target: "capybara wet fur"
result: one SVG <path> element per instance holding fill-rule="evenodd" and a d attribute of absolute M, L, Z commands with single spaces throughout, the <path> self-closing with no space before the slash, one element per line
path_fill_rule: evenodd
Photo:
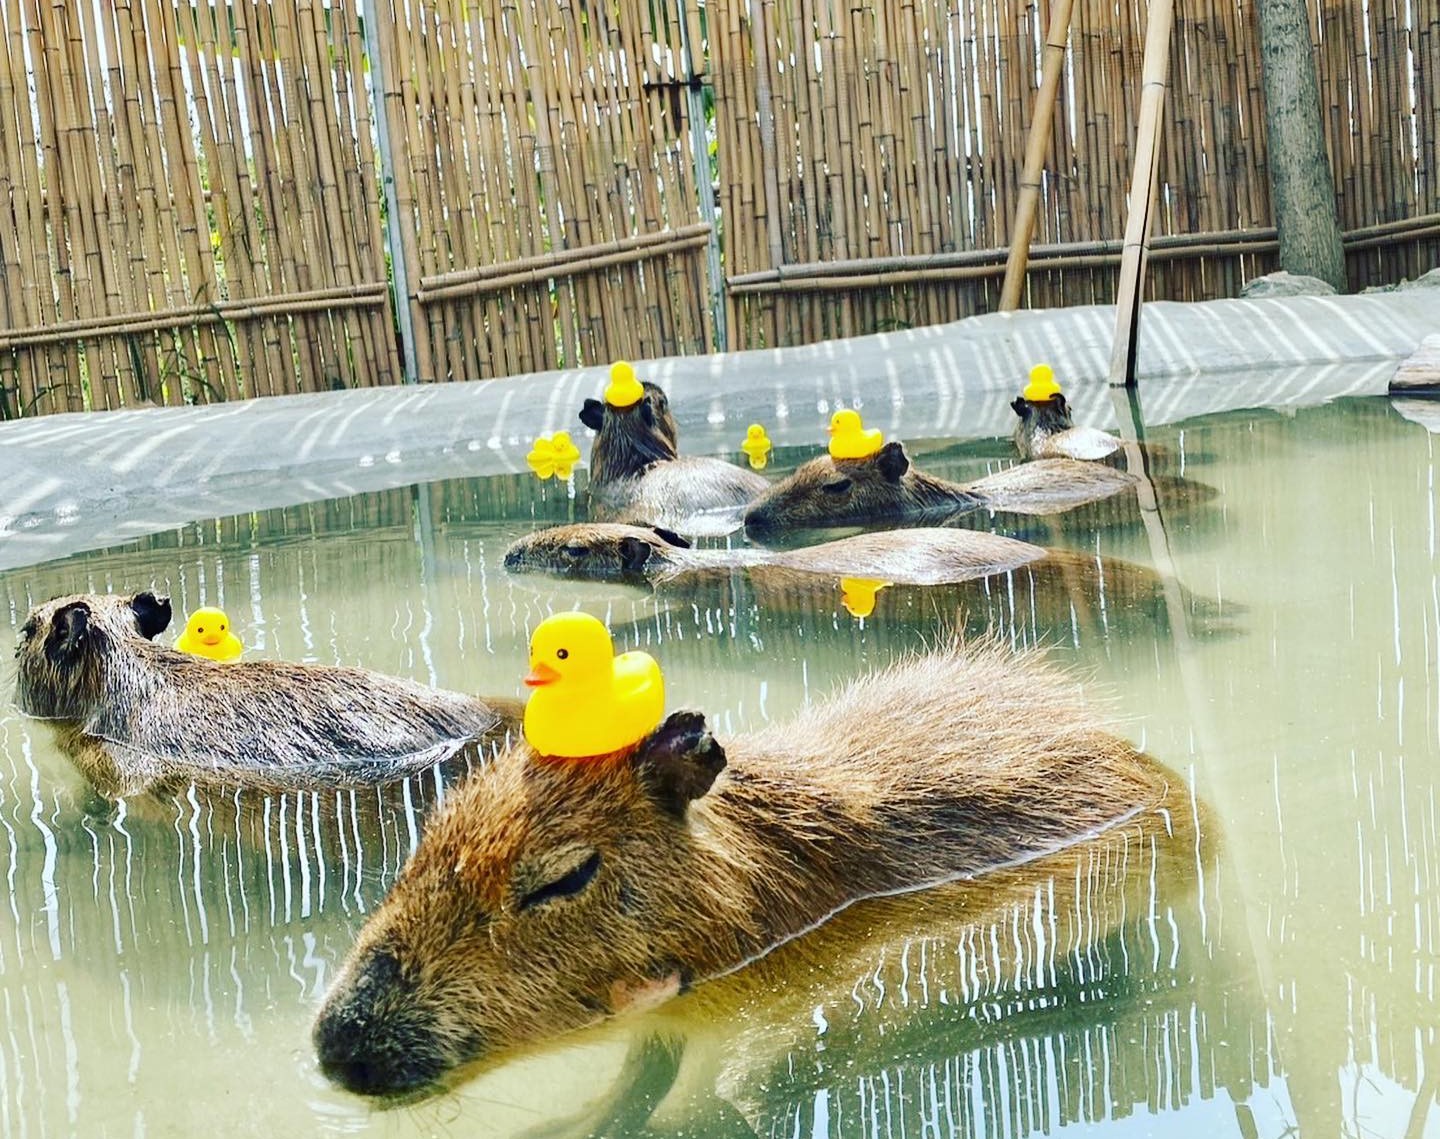
<path fill-rule="evenodd" d="M 902 444 L 893 440 L 868 458 L 836 460 L 826 453 L 801 465 L 791 476 L 772 486 L 748 507 L 743 518 L 746 530 L 759 536 L 799 529 L 888 521 L 938 520 L 981 509 L 1040 515 L 1056 513 L 1132 490 L 1137 480 L 1126 472 L 1100 465 L 1065 459 L 1044 459 L 1007 468 L 963 485 L 916 470 Z"/>
<path fill-rule="evenodd" d="M 697 713 L 676 713 L 633 749 L 592 760 L 539 758 L 523 743 L 478 772 L 439 809 L 385 902 L 370 918 L 321 1009 L 312 1035 L 323 1072 L 346 1089 L 372 1095 L 415 1093 L 436 1087 L 458 1067 L 597 1021 L 647 995 L 693 985 L 739 968 L 860 899 L 979 876 L 1091 838 L 1163 799 L 1178 778 L 1102 726 L 1079 705 L 1077 685 L 1050 668 L 992 645 L 974 649 L 951 645 L 863 679 L 796 719 L 718 743 Z"/>
<path fill-rule="evenodd" d="M 605 521 L 660 525 L 690 533 L 722 532 L 739 527 L 738 512 L 769 485 L 761 476 L 716 458 L 679 456 L 677 428 L 664 391 L 646 381 L 642 398 L 629 407 L 617 408 L 599 400 L 587 399 L 580 413 L 581 422 L 597 432 L 592 444 L 589 468 L 589 505 L 592 518 Z M 736 513 L 732 520 L 709 522 L 702 516 L 727 511 Z"/>
<path fill-rule="evenodd" d="M 78 595 L 59 598 L 32 609 L 22 627 L 17 648 L 16 704 L 28 715 L 55 721 L 61 744 L 102 795 L 122 795 L 179 782 L 274 791 L 365 786 L 401 778 L 445 758 L 472 741 L 495 747 L 517 728 L 520 704 L 512 700 L 488 701 L 357 668 L 263 660 L 220 663 L 181 652 L 152 640 L 171 622 L 170 600 L 142 591 L 132 596 Z"/>

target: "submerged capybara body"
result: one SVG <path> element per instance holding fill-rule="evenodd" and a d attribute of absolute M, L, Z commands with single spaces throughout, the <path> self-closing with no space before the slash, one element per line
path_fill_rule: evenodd
<path fill-rule="evenodd" d="M 629 407 L 618 408 L 599 400 L 587 399 L 580 414 L 581 423 L 597 432 L 591 448 L 589 494 L 590 514 L 594 520 L 666 526 L 687 533 L 724 533 L 739 527 L 739 511 L 769 485 L 761 476 L 716 458 L 679 456 L 677 428 L 664 391 L 645 381 L 642 398 Z"/>
<path fill-rule="evenodd" d="M 428 1087 L 461 1065 L 604 1018 L 645 995 L 732 972 L 864 897 L 913 890 L 1018 864 L 1094 836 L 1161 801 L 1176 778 L 1079 709 L 1074 684 L 1033 662 L 1018 662 L 998 648 L 973 651 L 952 647 L 864 679 L 791 722 L 716 744 L 695 714 L 677 713 L 633 750 L 593 760 L 563 761 L 537 757 L 524 745 L 502 755 L 445 803 L 386 901 L 368 922 L 319 1015 L 313 1035 L 322 1067 L 333 1080 L 356 1092 L 385 1095 Z"/>
<path fill-rule="evenodd" d="M 127 794 L 170 780 L 271 791 L 366 786 L 399 778 L 446 758 L 470 742 L 497 743 L 517 727 L 518 704 L 508 700 L 490 702 L 361 669 L 266 660 L 223 664 L 177 651 L 151 640 L 169 625 L 170 601 L 144 591 L 133 596 L 79 595 L 57 599 L 33 609 L 22 628 L 17 655 L 16 703 L 25 714 L 55 721 L 62 745 L 103 794 Z"/>
<path fill-rule="evenodd" d="M 870 457 L 838 460 L 824 454 L 805 463 L 789 477 L 772 486 L 745 510 L 744 522 L 747 532 L 762 536 L 800 529 L 881 522 L 935 521 L 983 509 L 1034 515 L 1056 514 L 1131 490 L 1137 481 L 1128 473 L 1098 464 L 1062 459 L 1044 459 L 1007 468 L 963 485 L 917 471 L 900 443 L 891 441 Z"/>

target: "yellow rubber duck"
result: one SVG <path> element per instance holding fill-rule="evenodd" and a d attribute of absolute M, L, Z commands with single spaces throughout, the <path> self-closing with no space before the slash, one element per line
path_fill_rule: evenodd
<path fill-rule="evenodd" d="M 762 424 L 753 424 L 748 427 L 746 437 L 740 446 L 740 450 L 745 453 L 753 470 L 761 470 L 767 466 L 769 453 L 773 447 Z"/>
<path fill-rule="evenodd" d="M 223 610 L 213 607 L 201 607 L 190 614 L 184 630 L 173 646 L 179 651 L 221 662 L 229 662 L 237 660 L 243 652 L 243 643 L 231 632 L 229 618 Z"/>
<path fill-rule="evenodd" d="M 632 406 L 644 396 L 644 388 L 636 377 L 633 366 L 627 361 L 620 360 L 612 363 L 609 374 L 610 380 L 604 392 L 604 401 L 612 407 L 620 409 Z"/>
<path fill-rule="evenodd" d="M 571 612 L 550 616 L 537 627 L 531 639 L 530 670 L 523 682 L 533 690 L 526 705 L 523 722 L 524 733 L 531 746 L 542 755 L 570 758 L 601 756 L 622 750 L 640 741 L 660 723 L 664 706 L 663 678 L 657 662 L 648 654 L 637 650 L 616 656 L 607 626 L 590 614 Z"/>
<path fill-rule="evenodd" d="M 873 613 L 879 591 L 894 583 L 882 580 L 847 577 L 840 580 L 842 595 L 841 600 L 844 607 L 851 615 L 857 618 L 869 617 Z"/>
<path fill-rule="evenodd" d="M 575 464 L 581 459 L 581 454 L 566 431 L 558 431 L 552 436 L 540 436 L 535 439 L 527 456 L 527 464 L 534 473 L 543 480 L 552 477 L 569 479 Z"/>
<path fill-rule="evenodd" d="M 877 429 L 865 430 L 859 413 L 852 409 L 843 409 L 833 413 L 828 430 L 830 435 L 829 452 L 833 459 L 856 459 L 868 457 L 878 452 L 883 444 L 882 433 Z"/>
<path fill-rule="evenodd" d="M 1053 370 L 1047 363 L 1034 365 L 1029 374 L 1029 381 L 1021 394 L 1022 399 L 1032 402 L 1044 402 L 1061 393 L 1061 388 L 1055 379 Z"/>

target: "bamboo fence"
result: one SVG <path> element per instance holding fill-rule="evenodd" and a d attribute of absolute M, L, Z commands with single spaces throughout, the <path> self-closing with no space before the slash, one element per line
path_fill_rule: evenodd
<path fill-rule="evenodd" d="M 943 321 L 997 308 L 1054 0 L 908 0 L 866 5 L 810 0 L 512 0 L 488 6 L 451 0 L 128 0 L 0 0 L 0 368 L 0 415 L 115 408 L 399 382 L 403 355 L 421 380 L 475 378 L 709 349 L 783 345 Z M 1417 276 L 1440 260 L 1440 1 L 1311 0 L 1322 101 L 1353 287 Z M 1190 0 L 1176 12 L 1147 294 L 1178 299 L 1225 297 L 1276 265 L 1253 0 Z M 1022 300 L 1031 307 L 1113 302 L 1132 166 L 1147 6 L 1139 0 L 1070 0 L 1071 28 L 1035 205 L 1035 242 Z M 392 298 L 390 259 L 404 266 L 408 295 Z M 416 331 L 402 353 L 395 324 L 402 314 Z M 701 201 L 717 177 L 718 226 Z M 713 321 L 709 300 L 723 285 L 723 322 Z M 383 115 L 389 154 L 372 140 Z"/>

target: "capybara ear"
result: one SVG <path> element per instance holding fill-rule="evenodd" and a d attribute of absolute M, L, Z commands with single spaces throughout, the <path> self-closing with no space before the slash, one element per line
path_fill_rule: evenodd
<path fill-rule="evenodd" d="M 1031 409 L 1029 403 L 1022 397 L 1017 397 L 1010 405 L 1019 418 L 1023 420 L 1027 419 L 1031 413 Z"/>
<path fill-rule="evenodd" d="M 1068 407 L 1063 393 L 1056 393 L 1052 399 L 1058 410 L 1063 414 L 1068 414 Z"/>
<path fill-rule="evenodd" d="M 54 665 L 61 666 L 71 663 L 83 646 L 88 632 L 91 614 L 88 604 L 81 600 L 57 609 L 52 618 L 51 631 L 46 643 L 45 650 L 47 656 Z"/>
<path fill-rule="evenodd" d="M 672 530 L 662 527 L 652 526 L 651 530 L 660 538 L 670 545 L 682 548 L 691 548 L 691 542 Z"/>
<path fill-rule="evenodd" d="M 604 416 L 604 405 L 598 400 L 589 397 L 584 403 L 578 417 L 583 425 L 598 432 L 601 428 Z"/>
<path fill-rule="evenodd" d="M 619 547 L 622 570 L 628 574 L 643 574 L 644 568 L 652 553 L 650 545 L 643 540 L 632 536 L 626 536 L 620 540 Z"/>
<path fill-rule="evenodd" d="M 681 711 L 670 714 L 637 748 L 633 761 L 636 772 L 650 796 L 663 811 L 682 821 L 691 802 L 707 793 L 726 764 L 725 751 L 709 732 L 702 713 Z"/>
<path fill-rule="evenodd" d="M 896 440 L 884 445 L 876 456 L 877 466 L 883 476 L 890 482 L 898 482 L 910 467 L 910 462 L 901 443 Z"/>
<path fill-rule="evenodd" d="M 158 596 L 150 591 L 142 591 L 133 596 L 130 601 L 130 606 L 135 615 L 138 627 L 142 635 L 148 639 L 153 639 L 167 628 L 172 618 L 172 606 L 168 596 Z"/>

